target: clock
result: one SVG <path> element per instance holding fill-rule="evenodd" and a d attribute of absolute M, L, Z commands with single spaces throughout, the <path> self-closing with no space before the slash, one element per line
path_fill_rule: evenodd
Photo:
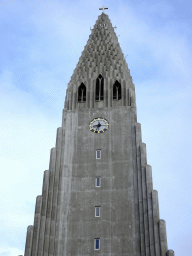
<path fill-rule="evenodd" d="M 89 125 L 90 131 L 96 133 L 102 133 L 108 130 L 109 126 L 109 122 L 105 119 L 100 117 L 98 118 L 96 118 L 91 121 Z"/>

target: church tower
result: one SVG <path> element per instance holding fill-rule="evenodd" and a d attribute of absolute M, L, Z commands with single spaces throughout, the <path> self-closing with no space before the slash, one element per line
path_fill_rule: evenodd
<path fill-rule="evenodd" d="M 98 18 L 68 85 L 62 119 L 62 127 L 58 128 L 55 148 L 51 149 L 49 170 L 45 170 L 43 184 L 42 195 L 37 196 L 34 221 L 34 226 L 28 226 L 25 250 L 25 256 L 91 256 L 95 255 L 104 256 L 174 256 L 174 252 L 167 249 L 167 242 L 165 221 L 159 219 L 158 192 L 153 190 L 151 166 L 147 164 L 146 153 L 146 145 L 142 143 L 141 132 L 141 126 L 137 121 L 135 94 L 135 89 L 129 70 L 110 20 L 104 11 Z"/>

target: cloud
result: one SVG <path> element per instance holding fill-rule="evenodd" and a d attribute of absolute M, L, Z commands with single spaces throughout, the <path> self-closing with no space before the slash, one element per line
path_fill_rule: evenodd
<path fill-rule="evenodd" d="M 11 249 L 0 250 L 0 256 L 10 256 L 23 255 L 23 251 L 22 251 L 17 248 L 9 248 Z"/>

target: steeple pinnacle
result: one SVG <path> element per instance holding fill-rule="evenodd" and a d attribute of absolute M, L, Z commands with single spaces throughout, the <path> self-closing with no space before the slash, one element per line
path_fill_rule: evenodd
<path fill-rule="evenodd" d="M 100 74 L 104 79 L 105 86 L 103 90 L 112 90 L 113 85 L 117 80 L 126 90 L 129 88 L 134 90 L 134 88 L 128 67 L 121 49 L 119 44 L 118 39 L 110 20 L 108 16 L 103 12 L 98 18 L 92 30 L 86 45 L 72 76 L 70 81 L 68 85 L 68 93 L 72 94 L 78 91 L 78 87 L 83 83 L 88 91 L 92 91 L 97 78 Z M 77 100 L 77 96 L 72 95 L 76 98 L 75 102 Z"/>
<path fill-rule="evenodd" d="M 107 9 L 108 9 L 108 7 L 104 7 L 104 4 L 102 8 L 99 8 L 99 10 L 103 10 L 103 12 L 104 14 L 104 10 Z"/>

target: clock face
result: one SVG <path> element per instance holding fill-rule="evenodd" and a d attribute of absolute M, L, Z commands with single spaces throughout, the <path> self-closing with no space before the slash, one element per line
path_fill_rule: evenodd
<path fill-rule="evenodd" d="M 108 130 L 109 126 L 109 124 L 107 120 L 103 118 L 96 118 L 92 120 L 89 125 L 90 131 L 94 132 L 95 133 L 102 133 Z"/>

